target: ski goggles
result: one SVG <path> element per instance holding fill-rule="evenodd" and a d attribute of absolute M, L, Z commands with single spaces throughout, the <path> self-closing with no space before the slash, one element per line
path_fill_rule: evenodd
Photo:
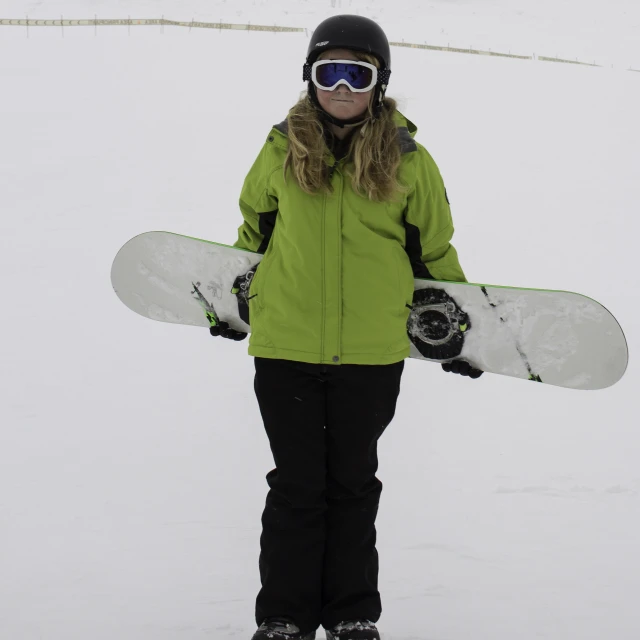
<path fill-rule="evenodd" d="M 342 60 L 321 60 L 313 63 L 311 70 L 311 79 L 317 88 L 326 91 L 332 91 L 341 84 L 346 85 L 352 92 L 357 93 L 370 91 L 376 84 L 378 80 L 378 69 L 373 65 L 364 61 Z"/>

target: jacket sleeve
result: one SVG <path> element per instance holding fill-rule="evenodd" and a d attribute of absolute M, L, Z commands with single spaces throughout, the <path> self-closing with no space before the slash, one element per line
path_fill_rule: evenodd
<path fill-rule="evenodd" d="M 278 200 L 274 195 L 269 193 L 270 164 L 268 160 L 269 152 L 268 142 L 263 148 L 246 177 L 241 192 L 239 203 L 244 222 L 238 229 L 238 238 L 233 246 L 264 254 L 267 248 L 274 228 L 278 210 Z"/>
<path fill-rule="evenodd" d="M 430 154 L 418 144 L 416 174 L 413 189 L 409 192 L 405 216 L 406 241 L 405 248 L 411 262 L 415 277 L 449 281 L 467 282 L 459 262 L 456 250 L 450 243 L 454 230 L 449 203 L 444 184 L 438 168 Z"/>

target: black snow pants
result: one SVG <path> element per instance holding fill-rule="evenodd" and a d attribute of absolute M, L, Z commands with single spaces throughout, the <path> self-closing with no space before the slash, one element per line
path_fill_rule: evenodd
<path fill-rule="evenodd" d="M 267 476 L 269 490 L 263 515 L 259 565 L 262 587 L 256 600 L 256 621 L 259 626 L 265 618 L 283 616 L 291 618 L 305 632 L 321 627 L 330 628 L 345 620 L 364 619 L 376 622 L 381 614 L 375 524 L 382 484 L 375 476 L 378 467 L 377 441 L 394 416 L 404 362 L 387 365 L 316 365 L 284 360 L 255 358 L 255 390 L 276 466 Z"/>

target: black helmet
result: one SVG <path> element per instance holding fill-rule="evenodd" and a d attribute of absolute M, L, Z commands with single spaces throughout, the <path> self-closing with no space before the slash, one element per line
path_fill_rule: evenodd
<path fill-rule="evenodd" d="M 338 15 L 327 19 L 320 23 L 312 34 L 308 48 L 306 62 L 303 67 L 303 80 L 309 81 L 309 94 L 312 100 L 323 113 L 326 119 L 341 127 L 354 121 L 338 120 L 328 114 L 320 107 L 311 78 L 311 67 L 321 53 L 330 49 L 342 48 L 367 53 L 376 57 L 380 64 L 374 98 L 374 119 L 378 116 L 382 108 L 382 104 L 391 73 L 390 64 L 390 48 L 388 40 L 382 28 L 371 19 L 355 15 Z"/>
<path fill-rule="evenodd" d="M 386 35 L 380 26 L 372 20 L 361 16 L 353 15 L 338 15 L 327 19 L 320 23 L 312 34 L 307 53 L 307 64 L 313 64 L 322 52 L 329 49 L 344 48 L 372 54 L 379 60 L 382 69 L 390 69 L 390 47 Z"/>

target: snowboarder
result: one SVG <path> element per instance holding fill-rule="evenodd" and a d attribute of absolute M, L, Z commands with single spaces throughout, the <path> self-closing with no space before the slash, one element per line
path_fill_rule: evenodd
<path fill-rule="evenodd" d="M 438 168 L 426 149 L 414 140 L 417 127 L 396 110 L 396 102 L 385 95 L 391 72 L 389 43 L 382 29 L 369 18 L 340 14 L 320 23 L 311 38 L 302 74 L 309 88 L 284 121 L 273 128 L 246 179 L 239 199 L 243 220 L 235 246 L 265 254 L 251 279 L 247 297 L 252 330 L 248 353 L 255 357 L 255 391 L 276 466 L 267 476 L 269 490 L 263 515 L 259 567 L 262 586 L 256 600 L 256 640 L 313 640 L 321 625 L 330 640 L 376 640 L 380 637 L 375 625 L 381 614 L 375 522 L 382 485 L 377 478 L 377 441 L 393 418 L 405 359 L 410 354 L 406 327 L 414 289 L 414 277 L 466 281 L 452 244 L 453 227 L 448 199 Z M 476 378 L 482 373 L 462 360 L 447 364 L 445 370 Z M 246 336 L 220 323 L 211 333 L 236 340 Z M 277 61 L 270 62 L 269 69 L 277 83 Z"/>

